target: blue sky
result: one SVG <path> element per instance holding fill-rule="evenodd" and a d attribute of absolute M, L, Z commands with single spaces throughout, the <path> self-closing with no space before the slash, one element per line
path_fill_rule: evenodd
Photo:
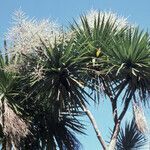
<path fill-rule="evenodd" d="M 51 17 L 52 19 L 56 19 L 59 23 L 64 25 L 65 26 L 75 18 L 76 18 L 81 14 L 91 9 L 106 10 L 110 10 L 128 18 L 130 22 L 138 24 L 141 28 L 145 29 L 149 29 L 150 25 L 150 1 L 148 0 L 141 0 L 143 1 L 137 0 L 52 0 L 3 0 L 0 4 L 0 37 L 1 43 L 3 39 L 4 34 L 7 30 L 8 28 L 11 24 L 11 19 L 13 12 L 21 7 L 22 10 L 29 16 L 34 17 L 38 19 Z M 97 121 L 100 129 L 106 140 L 108 140 L 110 128 L 112 127 L 112 122 L 110 103 L 105 101 L 101 101 L 99 106 L 95 107 L 91 107 L 91 110 L 96 118 Z M 87 119 L 83 119 L 87 125 L 87 136 L 78 136 L 81 143 L 83 143 L 83 149 L 88 150 L 97 150 L 101 149 L 97 140 L 95 136 L 95 134 Z M 129 111 L 126 116 L 126 118 L 131 118 L 131 112 L 133 111 Z"/>
<path fill-rule="evenodd" d="M 61 24 L 65 24 L 66 25 L 68 21 L 71 21 L 73 17 L 74 18 L 78 16 L 80 14 L 92 8 L 102 10 L 111 10 L 116 12 L 119 14 L 129 18 L 130 21 L 135 22 L 144 28 L 149 28 L 150 24 L 149 15 L 150 17 L 150 1 L 148 0 L 118 0 L 52 0 L 2 0 L 0 4 L 0 33 L 1 33 L 7 29 L 7 28 L 10 24 L 13 11 L 21 7 L 29 16 L 34 16 L 37 18 L 44 18 L 51 17 L 58 20 Z"/>

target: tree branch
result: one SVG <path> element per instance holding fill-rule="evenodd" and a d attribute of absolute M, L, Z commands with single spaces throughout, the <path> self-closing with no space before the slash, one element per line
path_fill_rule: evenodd
<path fill-rule="evenodd" d="M 116 101 L 112 101 L 111 105 L 112 103 L 112 110 L 114 121 L 115 125 L 117 123 L 118 117 L 117 104 L 117 102 Z"/>
<path fill-rule="evenodd" d="M 92 114 L 88 109 L 84 103 L 80 102 L 81 107 L 82 109 L 86 114 L 90 120 L 94 129 L 98 139 L 102 146 L 104 150 L 108 149 L 107 148 L 107 146 L 104 140 L 103 139 L 101 134 L 99 130 L 95 119 Z"/>
<path fill-rule="evenodd" d="M 109 145 L 108 150 L 115 150 L 116 145 L 117 141 L 117 139 L 120 129 L 120 123 L 122 122 L 118 121 L 115 125 L 113 130 L 113 134 L 111 138 L 111 140 Z"/>

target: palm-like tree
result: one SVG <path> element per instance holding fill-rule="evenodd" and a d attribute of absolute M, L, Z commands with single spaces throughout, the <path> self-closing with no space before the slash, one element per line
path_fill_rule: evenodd
<path fill-rule="evenodd" d="M 119 131 L 119 127 L 118 127 L 125 114 L 132 99 L 136 102 L 139 97 L 141 101 L 145 102 L 145 100 L 148 96 L 150 91 L 149 83 L 150 83 L 149 77 L 150 77 L 149 71 L 150 65 L 149 67 L 150 54 L 149 56 L 150 51 L 149 42 L 149 37 L 147 33 L 143 33 L 138 30 L 140 29 L 130 29 L 126 31 L 122 37 L 118 37 L 116 36 L 112 38 L 113 42 L 112 46 L 107 48 L 106 52 L 109 57 L 108 61 L 108 67 L 111 68 L 108 72 L 109 80 L 110 83 L 106 83 L 106 85 L 110 85 L 110 88 L 106 92 L 108 93 L 114 97 L 115 98 L 111 100 L 112 102 L 113 113 L 115 114 L 115 118 L 114 136 L 112 136 L 112 141 L 116 139 L 115 138 Z M 117 106 L 117 100 L 122 92 L 123 96 L 122 102 L 123 101 L 124 103 L 124 107 L 120 115 L 118 117 Z M 108 91 L 112 91 L 115 92 L 110 94 L 111 93 Z"/>
<path fill-rule="evenodd" d="M 74 45 L 73 40 L 68 43 L 62 42 L 58 44 L 56 42 L 54 47 L 46 47 L 41 39 L 41 47 L 37 47 L 37 53 L 32 55 L 25 55 L 20 59 L 25 58 L 21 62 L 19 69 L 20 75 L 24 76 L 24 78 L 22 90 L 25 96 L 21 104 L 30 119 L 30 130 L 33 135 L 29 135 L 25 141 L 22 141 L 22 149 L 30 149 L 34 147 L 34 149 L 57 149 L 55 148 L 64 149 L 79 149 L 80 143 L 76 138 L 74 134 L 75 132 L 79 133 L 83 133 L 84 126 L 76 118 L 81 115 L 80 108 L 86 102 L 85 95 L 91 97 L 84 89 L 84 83 L 82 79 L 85 75 L 85 63 L 87 58 L 83 58 L 79 56 Z M 29 62 L 28 68 L 24 65 L 23 61 L 26 63 Z M 24 84 L 25 79 L 26 81 Z"/>
<path fill-rule="evenodd" d="M 83 133 L 84 126 L 77 118 L 85 113 L 89 118 L 94 128 L 98 138 L 104 150 L 105 149 L 114 150 L 117 144 L 117 138 L 119 143 L 126 137 L 121 129 L 122 134 L 118 136 L 122 119 L 125 115 L 130 103 L 133 99 L 135 104 L 138 98 L 145 103 L 150 91 L 150 52 L 149 35 L 127 25 L 120 26 L 119 21 L 111 15 L 102 14 L 98 13 L 94 18 L 94 21 L 91 22 L 87 16 L 81 16 L 81 23 L 76 22 L 71 27 L 72 38 L 68 40 L 64 38 L 57 40 L 57 36 L 54 43 L 46 44 L 49 42 L 39 38 L 37 46 L 32 47 L 32 53 L 22 53 L 10 55 L 0 55 L 0 84 L 1 120 L 1 124 L 3 144 L 3 149 L 10 149 L 13 147 L 24 149 L 61 149 L 79 149 L 80 142 L 75 138 L 74 133 Z M 100 98 L 101 91 L 110 99 L 114 121 L 114 127 L 111 139 L 108 147 L 104 141 L 93 116 L 87 107 L 91 100 L 97 102 Z M 124 105 L 119 115 L 117 103 L 121 97 Z M 11 66 L 17 64 L 12 61 L 17 59 L 18 72 L 11 70 Z M 29 125 L 27 129 L 27 123 L 20 117 L 28 118 Z M 19 130 L 15 130 L 13 122 L 18 125 Z M 126 126 L 126 132 L 129 127 L 134 128 L 134 124 L 130 126 Z M 140 133 L 130 132 L 136 135 Z M 31 134 L 27 134 L 29 129 Z M 17 135 L 19 140 L 15 140 Z M 90 90 L 91 94 L 86 90 Z M 26 134 L 23 133 L 26 129 Z M 22 114 L 18 115 L 20 111 Z"/>
<path fill-rule="evenodd" d="M 111 16 L 105 23 L 105 15 L 100 23 L 100 15 L 94 18 L 94 20 L 92 28 L 86 17 L 81 17 L 82 25 L 75 23 L 77 24 L 71 28 L 75 31 L 77 35 L 77 39 L 87 39 L 90 53 L 88 54 L 93 56 L 94 64 L 91 63 L 90 69 L 92 70 L 93 76 L 97 79 L 95 83 L 98 86 L 100 86 L 97 81 L 103 84 L 104 89 L 104 93 L 108 96 L 111 102 L 112 106 L 112 111 L 114 119 L 115 126 L 113 131 L 112 140 L 109 146 L 110 149 L 114 149 L 118 133 L 119 133 L 120 124 L 125 114 L 132 99 L 137 103 L 138 96 L 144 103 L 150 92 L 150 69 L 149 63 L 150 61 L 150 56 L 149 37 L 148 33 L 141 32 L 138 28 L 127 26 L 123 27 L 121 30 L 117 30 L 117 27 L 115 26 L 116 20 L 112 23 Z M 118 115 L 118 108 L 117 104 L 120 97 L 124 103 L 124 106 L 121 113 Z M 77 40 L 79 44 L 80 41 Z"/>

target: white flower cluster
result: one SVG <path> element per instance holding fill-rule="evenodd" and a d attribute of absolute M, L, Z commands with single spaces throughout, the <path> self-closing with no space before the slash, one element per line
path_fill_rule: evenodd
<path fill-rule="evenodd" d="M 57 40 L 61 40 L 59 39 L 63 37 L 62 33 L 63 34 L 60 28 L 56 23 L 49 20 L 49 19 L 38 21 L 34 19 L 28 19 L 24 13 L 21 10 L 17 11 L 16 10 L 14 17 L 13 16 L 14 24 L 9 30 L 6 36 L 7 40 L 11 43 L 11 51 L 19 53 L 32 53 L 35 48 L 41 45 L 41 38 L 43 42 L 48 45 L 49 43 L 53 45 L 56 39 Z"/>
<path fill-rule="evenodd" d="M 96 18 L 96 22 L 98 20 L 98 16 L 100 16 L 100 24 L 101 24 L 103 20 L 105 25 L 108 20 L 110 24 L 114 24 L 114 28 L 118 29 L 116 30 L 121 30 L 121 29 L 131 25 L 129 23 L 127 20 L 127 18 L 122 17 L 117 15 L 117 14 L 110 11 L 109 12 L 103 11 L 92 10 L 88 11 L 86 15 L 85 15 L 87 19 L 88 23 L 91 28 L 94 28 L 94 22 Z"/>
<path fill-rule="evenodd" d="M 50 19 L 46 19 L 39 21 L 35 19 L 30 19 L 25 15 L 23 11 L 19 10 L 14 13 L 13 22 L 13 26 L 9 29 L 7 35 L 6 33 L 6 38 L 10 44 L 9 50 L 11 50 L 11 52 L 20 53 L 25 53 L 23 54 L 29 53 L 33 53 L 35 49 L 41 45 L 41 39 L 48 47 L 50 43 L 53 47 L 53 45 L 56 39 L 57 43 L 63 39 L 67 41 L 74 37 L 74 33 L 70 32 L 64 32 L 57 23 L 49 20 Z M 100 22 L 101 24 L 104 17 L 104 23 L 106 23 L 109 18 L 111 24 L 115 23 L 114 28 L 116 28 L 119 30 L 129 25 L 126 18 L 120 17 L 116 14 L 111 12 L 100 12 L 96 10 L 89 10 L 91 11 L 87 12 L 86 17 L 91 28 L 95 27 L 94 26 L 94 20 L 97 19 L 99 14 L 100 14 Z"/>

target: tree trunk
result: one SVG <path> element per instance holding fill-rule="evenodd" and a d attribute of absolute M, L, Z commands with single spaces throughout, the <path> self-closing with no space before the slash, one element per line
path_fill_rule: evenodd
<path fill-rule="evenodd" d="M 109 145 L 108 150 L 115 150 L 117 141 L 117 138 L 119 133 L 120 127 L 120 121 L 118 121 L 114 128 L 113 134 Z"/>
<path fill-rule="evenodd" d="M 96 122 L 95 119 L 92 114 L 88 109 L 83 103 L 81 103 L 81 107 L 82 109 L 86 114 L 90 120 L 94 129 L 98 139 L 101 144 L 101 145 L 103 148 L 103 150 L 106 150 L 107 148 L 107 146 L 101 135 L 100 131 L 99 130 Z"/>

